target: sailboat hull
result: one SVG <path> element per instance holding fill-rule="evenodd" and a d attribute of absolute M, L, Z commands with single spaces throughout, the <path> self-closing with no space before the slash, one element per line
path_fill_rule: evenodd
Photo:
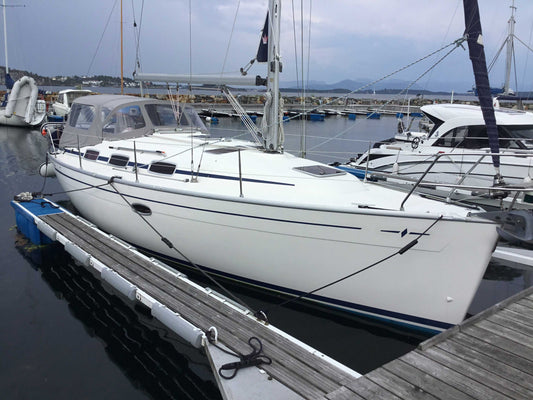
<path fill-rule="evenodd" d="M 392 257 L 350 278 L 310 295 L 308 299 L 341 309 L 423 329 L 442 330 L 462 321 L 476 291 L 490 258 L 491 250 L 497 235 L 494 225 L 477 219 L 436 220 L 435 216 L 417 218 L 397 212 L 366 210 L 355 212 L 315 207 L 296 207 L 289 204 L 250 201 L 245 198 L 201 195 L 190 191 L 145 185 L 119 179 L 108 185 L 109 177 L 99 176 L 53 158 L 57 177 L 65 190 L 87 189 L 69 194 L 75 207 L 100 228 L 140 247 L 187 264 L 193 263 L 229 278 L 293 295 L 309 292 L 345 276 L 352 274 L 387 257 Z M 426 231 L 432 224 L 436 225 L 419 238 L 417 244 L 403 254 L 392 256 Z M 169 240 L 178 251 L 170 248 L 161 240 L 161 236 Z M 145 214 L 142 219 L 129 205 L 134 205 Z"/>

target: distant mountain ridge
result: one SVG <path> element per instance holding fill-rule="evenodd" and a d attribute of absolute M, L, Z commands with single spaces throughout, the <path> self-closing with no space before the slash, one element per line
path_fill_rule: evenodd
<path fill-rule="evenodd" d="M 348 79 L 342 80 L 335 83 L 327 83 L 323 81 L 319 81 L 313 80 L 309 81 L 306 90 L 332 91 L 343 90 L 353 91 L 359 89 L 365 93 L 376 91 L 398 91 L 406 89 L 413 82 L 397 79 L 388 79 L 367 87 L 373 80 L 360 78 L 356 80 Z M 471 88 L 472 83 L 466 82 L 434 81 L 426 87 L 417 83 L 410 87 L 409 92 L 442 92 L 449 93 L 452 91 L 465 93 Z M 279 86 L 284 89 L 292 89 L 296 90 L 302 87 L 295 81 L 282 81 Z"/>

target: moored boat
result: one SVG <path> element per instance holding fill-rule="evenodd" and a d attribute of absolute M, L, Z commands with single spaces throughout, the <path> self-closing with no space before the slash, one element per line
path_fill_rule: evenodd
<path fill-rule="evenodd" d="M 253 81 L 268 83 L 262 129 L 253 141 L 210 138 L 195 111 L 180 104 L 127 96 L 96 95 L 77 99 L 60 137 L 51 142 L 49 157 L 59 181 L 74 205 L 84 216 L 101 228 L 147 251 L 231 279 L 315 301 L 336 308 L 422 329 L 442 330 L 462 321 L 485 271 L 497 239 L 496 224 L 472 214 L 472 210 L 426 199 L 415 195 L 404 201 L 404 193 L 359 180 L 339 169 L 283 152 L 282 114 L 279 99 L 279 35 L 275 33 L 268 42 L 268 78 Z M 266 26 L 272 32 L 279 32 L 280 2 L 271 0 Z"/>

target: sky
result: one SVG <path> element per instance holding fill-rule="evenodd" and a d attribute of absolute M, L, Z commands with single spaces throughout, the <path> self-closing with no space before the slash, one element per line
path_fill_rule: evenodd
<path fill-rule="evenodd" d="M 285 82 L 300 79 L 333 83 L 346 79 L 379 79 L 435 51 L 461 37 L 464 30 L 463 0 L 287 0 L 282 3 L 282 53 L 284 68 L 280 79 Z M 255 56 L 269 0 L 123 0 L 124 76 L 132 78 L 137 50 L 142 72 L 158 73 L 235 74 Z M 120 0 L 6 0 L 6 6 L 9 67 L 27 70 L 44 76 L 101 75 L 120 76 Z M 459 47 L 431 71 L 427 71 L 451 48 L 391 77 L 411 82 L 417 79 L 418 86 L 430 90 L 454 90 L 461 93 L 471 88 L 473 81 L 472 69 L 467 51 Z M 513 0 L 478 0 L 488 64 L 492 60 L 505 38 Z M 524 91 L 533 91 L 533 53 L 517 41 L 515 45 L 517 71 L 512 73 L 511 87 Z M 515 36 L 533 49 L 533 0 L 517 0 Z M 505 54 L 503 50 L 489 76 L 492 86 L 502 86 L 504 81 Z M 265 65 L 256 63 L 248 74 L 265 76 Z M 5 57 L 0 55 L 0 64 L 5 65 Z"/>

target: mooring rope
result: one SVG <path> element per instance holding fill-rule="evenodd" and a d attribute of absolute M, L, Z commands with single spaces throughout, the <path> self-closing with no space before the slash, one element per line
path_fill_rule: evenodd
<path fill-rule="evenodd" d="M 262 354 L 263 348 L 261 340 L 256 337 L 250 337 L 248 343 L 252 350 L 249 354 L 243 354 L 239 352 L 234 353 L 223 348 L 217 345 L 215 340 L 213 340 L 212 336 L 208 334 L 207 337 L 210 343 L 220 350 L 227 354 L 239 358 L 239 361 L 224 364 L 219 368 L 218 372 L 221 377 L 228 380 L 233 379 L 237 374 L 240 369 L 255 366 L 264 365 L 264 364 L 268 365 L 272 364 L 272 359 L 266 355 Z M 229 375 L 225 375 L 223 371 L 232 371 Z"/>

